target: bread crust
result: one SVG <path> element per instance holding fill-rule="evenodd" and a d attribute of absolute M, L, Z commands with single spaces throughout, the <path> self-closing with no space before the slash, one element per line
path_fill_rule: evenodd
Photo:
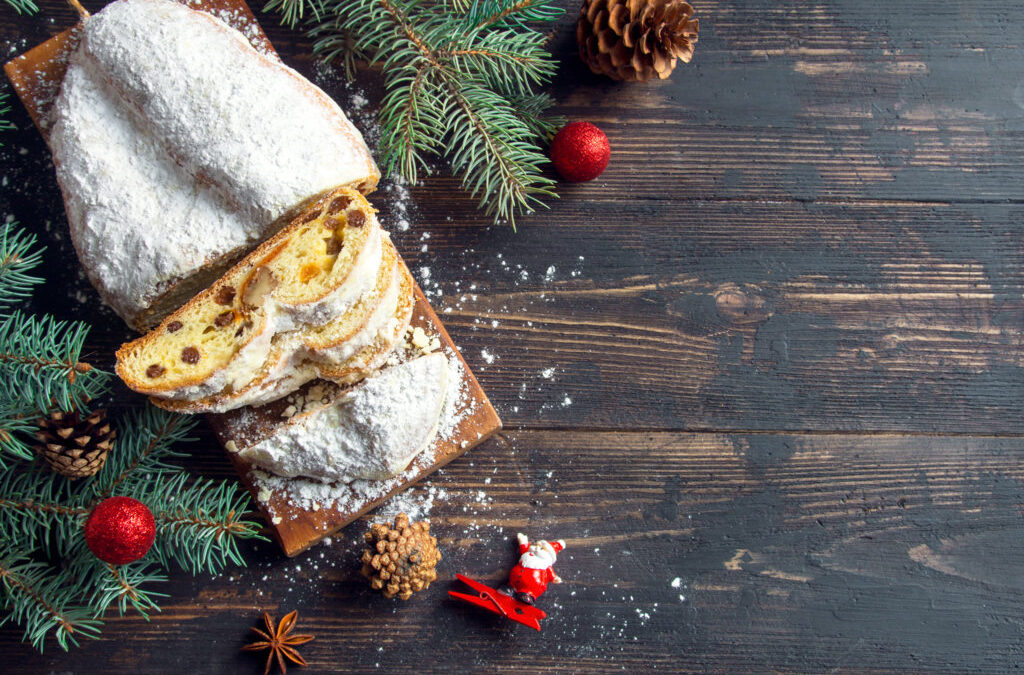
<path fill-rule="evenodd" d="M 118 0 L 86 20 L 54 108 L 50 141 L 77 254 L 103 299 L 135 329 L 148 329 L 225 268 L 287 222 L 295 210 L 324 191 L 343 184 L 369 193 L 376 185 L 380 174 L 361 136 L 334 101 L 292 69 L 253 48 L 242 35 L 214 17 L 168 0 Z M 319 137 L 316 144 L 294 142 L 310 132 Z"/>

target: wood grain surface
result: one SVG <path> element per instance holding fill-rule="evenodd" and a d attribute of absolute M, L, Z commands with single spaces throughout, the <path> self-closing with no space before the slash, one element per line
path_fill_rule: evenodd
<path fill-rule="evenodd" d="M 359 539 L 373 513 L 293 561 L 267 543 L 246 549 L 250 565 L 213 579 L 174 575 L 162 612 L 150 620 L 110 617 L 102 640 L 65 655 L 50 644 L 42 657 L 22 645 L 17 628 L 0 628 L 0 659 L 18 672 L 258 673 L 260 659 L 237 652 L 262 609 L 300 612 L 300 627 L 318 637 L 304 649 L 312 672 L 891 672 L 1005 672 L 1021 667 L 1024 617 L 1024 356 L 1024 30 L 1017 3 L 995 0 L 966 3 L 695 1 L 702 32 L 693 61 L 664 82 L 623 86 L 590 74 L 574 53 L 575 2 L 551 38 L 561 69 L 551 89 L 562 115 L 595 122 L 609 134 L 614 154 L 606 174 L 592 183 L 564 186 L 550 210 L 519 221 L 519 233 L 489 223 L 451 177 L 438 175 L 413 188 L 407 214 L 394 186 L 386 185 L 374 196 L 386 223 L 406 214 L 414 226 L 394 239 L 508 428 L 411 492 L 428 510 L 444 554 L 437 583 L 404 604 L 371 595 L 358 574 Z M 18 131 L 4 133 L 2 210 L 33 228 L 47 242 L 48 283 L 31 307 L 94 323 L 88 358 L 107 366 L 125 333 L 76 271 L 51 162 L 24 109 L 13 109 Z M 567 581 L 541 597 L 545 630 L 537 635 L 446 600 L 456 572 L 499 584 L 515 560 L 514 532 L 568 540 L 555 570 Z M 347 106 L 363 95 L 371 103 L 353 115 L 364 130 L 381 92 L 376 71 L 363 70 L 355 87 L 313 66 L 309 41 L 267 19 L 263 24 L 281 55 Z M 48 0 L 37 18 L 0 11 L 0 33 L 11 56 L 74 23 L 74 12 Z M 233 476 L 210 433 L 204 433 L 187 465 L 200 476 Z"/>

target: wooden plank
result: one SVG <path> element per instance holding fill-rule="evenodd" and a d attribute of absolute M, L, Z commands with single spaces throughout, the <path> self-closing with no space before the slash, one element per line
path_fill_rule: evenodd
<path fill-rule="evenodd" d="M 1018 208 L 1007 205 L 730 203 L 670 204 L 573 201 L 555 204 L 543 227 L 524 225 L 517 234 L 474 230 L 468 225 L 428 220 L 430 252 L 423 254 L 404 241 L 412 269 L 427 265 L 441 293 L 435 303 L 510 425 L 626 428 L 882 430 L 1012 433 L 1019 431 L 1024 379 L 1020 348 L 1024 301 L 1024 252 Z"/>
<path fill-rule="evenodd" d="M 573 200 L 557 202 L 542 225 L 523 224 L 517 233 L 446 221 L 444 213 L 458 212 L 455 199 L 428 202 L 417 197 L 419 227 L 394 238 L 417 278 L 431 270 L 426 288 L 450 332 L 507 423 L 514 426 L 687 429 L 872 430 L 1018 434 L 1024 427 L 1019 412 L 1024 402 L 1021 349 L 1024 320 L 1024 253 L 1018 209 L 1011 205 L 731 203 L 705 203 L 685 208 L 662 202 L 626 203 Z M 92 302 L 52 306 L 41 294 L 39 307 L 93 323 L 90 358 L 103 365 L 127 334 L 116 321 L 97 321 L 97 301 L 88 285 L 77 278 L 70 243 L 47 239 L 53 289 L 70 288 Z"/>
<path fill-rule="evenodd" d="M 1024 465 L 1020 439 L 883 435 L 614 433 L 506 432 L 426 481 L 448 493 L 429 512 L 443 555 L 438 582 L 408 602 L 388 601 L 371 593 L 357 570 L 362 527 L 348 528 L 330 545 L 288 561 L 265 544 L 247 555 L 256 565 L 212 580 L 176 578 L 163 611 L 147 622 L 139 618 L 115 619 L 106 628 L 107 642 L 89 643 L 72 655 L 30 656 L 13 627 L 0 628 L 0 652 L 25 664 L 24 673 L 62 672 L 99 658 L 124 672 L 240 672 L 257 666 L 254 656 L 238 653 L 262 607 L 281 614 L 298 607 L 301 628 L 318 636 L 302 650 L 314 673 L 350 669 L 362 671 L 648 672 L 652 670 L 750 672 L 890 671 L 895 669 L 999 672 L 1020 662 L 1020 610 L 1024 597 L 1018 562 L 1024 554 L 1024 524 L 1020 519 Z M 516 531 L 568 540 L 555 568 L 567 584 L 550 588 L 539 604 L 549 614 L 539 635 L 445 599 L 456 572 L 498 584 L 517 557 L 512 541 Z"/>
<path fill-rule="evenodd" d="M 275 489 L 264 503 L 257 499 L 258 489 L 252 474 L 253 467 L 232 454 L 232 461 L 243 483 L 249 490 L 267 519 L 268 527 L 287 555 L 294 556 L 343 527 L 390 496 L 405 489 L 501 430 L 501 422 L 483 390 L 417 285 L 414 325 L 425 328 L 430 336 L 438 335 L 442 349 L 451 357 L 459 359 L 464 383 L 459 390 L 465 396 L 459 411 L 460 421 L 449 437 L 437 439 L 424 453 L 422 463 L 417 460 L 404 473 L 392 480 L 380 481 L 380 489 L 368 489 L 343 502 L 333 502 L 327 507 L 298 505 L 287 489 Z M 75 45 L 75 29 L 69 29 L 6 63 L 4 70 L 44 138 L 48 135 L 48 113 L 67 67 L 67 60 Z M 184 4 L 220 17 L 243 33 L 256 49 L 270 53 L 274 50 L 247 5 L 240 0 L 183 0 Z M 210 421 L 219 434 L 222 445 L 233 438 L 234 429 L 224 419 L 213 416 Z M 250 410 L 268 427 L 279 420 L 280 411 L 262 407 Z"/>
<path fill-rule="evenodd" d="M 939 9 L 917 2 L 893 4 L 876 0 L 860 3 L 798 1 L 781 5 L 760 4 L 754 7 L 716 0 L 698 5 L 702 34 L 692 65 L 682 66 L 670 81 L 637 86 L 617 84 L 589 73 L 574 54 L 573 10 L 559 23 L 553 44 L 561 67 L 553 89 L 558 95 L 560 113 L 597 122 L 612 136 L 613 161 L 599 183 L 607 193 L 673 201 L 715 198 L 766 199 L 1023 200 L 1024 185 L 1016 176 L 1024 156 L 1024 109 L 1015 74 L 1024 68 L 1018 34 L 1006 23 L 1018 8 L 1008 0 L 973 3 L 968 13 L 953 5 Z M 271 37 L 293 64 L 308 65 L 310 45 L 300 34 L 267 22 Z M 0 37 L 39 39 L 51 26 L 9 14 L 0 17 Z M 427 182 L 430 199 L 458 192 L 457 181 L 435 177 Z M 46 16 L 67 16 L 59 0 L 42 2 Z M 566 187 L 567 196 L 593 191 Z M 359 84 L 366 87 L 373 77 L 365 75 Z"/>

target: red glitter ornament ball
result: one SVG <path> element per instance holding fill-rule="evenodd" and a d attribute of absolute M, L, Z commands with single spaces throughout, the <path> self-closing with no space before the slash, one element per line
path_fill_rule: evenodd
<path fill-rule="evenodd" d="M 555 136 L 551 144 L 550 153 L 552 162 L 559 173 L 568 181 L 579 182 L 592 180 L 602 174 L 610 160 L 610 146 L 607 136 L 596 126 L 588 122 L 572 122 L 561 129 Z"/>
<path fill-rule="evenodd" d="M 155 521 L 153 515 L 147 506 L 139 501 L 128 497 L 111 497 L 99 503 L 94 509 L 85 523 L 84 532 L 87 546 L 100 560 L 115 565 L 123 565 L 139 559 L 147 553 L 155 539 Z"/>

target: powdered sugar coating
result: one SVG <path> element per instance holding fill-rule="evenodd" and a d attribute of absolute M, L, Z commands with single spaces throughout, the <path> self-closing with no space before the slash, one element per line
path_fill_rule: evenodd
<path fill-rule="evenodd" d="M 279 494 L 292 506 L 309 511 L 332 509 L 343 511 L 355 510 L 381 498 L 400 485 L 409 481 L 435 462 L 439 444 L 447 442 L 456 435 L 463 421 L 477 412 L 476 402 L 469 397 L 465 369 L 456 353 L 446 353 L 448 368 L 446 383 L 447 390 L 436 436 L 428 448 L 416 456 L 408 468 L 398 476 L 382 480 L 361 480 L 329 483 L 302 477 L 282 477 L 253 467 L 251 474 L 260 495 L 260 499 L 271 518 L 276 517 L 270 499 L 272 494 Z M 244 428 L 246 409 L 235 424 L 236 428 Z"/>
<path fill-rule="evenodd" d="M 55 108 L 52 146 L 78 253 L 106 300 L 131 324 L 169 287 L 207 265 L 249 248 L 268 235 L 279 217 L 309 198 L 341 184 L 371 190 L 380 175 L 359 133 L 328 96 L 288 67 L 256 51 L 242 35 L 215 18 L 168 0 L 118 0 L 87 20 Z"/>
<path fill-rule="evenodd" d="M 259 233 L 237 211 L 227 207 L 221 196 L 208 186 L 198 185 L 135 121 L 88 66 L 73 62 L 65 78 L 52 136 L 57 173 L 65 198 L 72 237 L 89 278 L 117 313 L 130 322 L 162 292 L 166 281 L 181 277 L 239 249 L 255 244 Z"/>
<path fill-rule="evenodd" d="M 327 405 L 294 417 L 263 441 L 240 451 L 241 457 L 265 469 L 286 477 L 305 476 L 323 480 L 349 482 L 359 479 L 383 480 L 399 474 L 434 438 L 447 392 L 448 362 L 442 354 L 435 353 L 386 369 Z"/>

